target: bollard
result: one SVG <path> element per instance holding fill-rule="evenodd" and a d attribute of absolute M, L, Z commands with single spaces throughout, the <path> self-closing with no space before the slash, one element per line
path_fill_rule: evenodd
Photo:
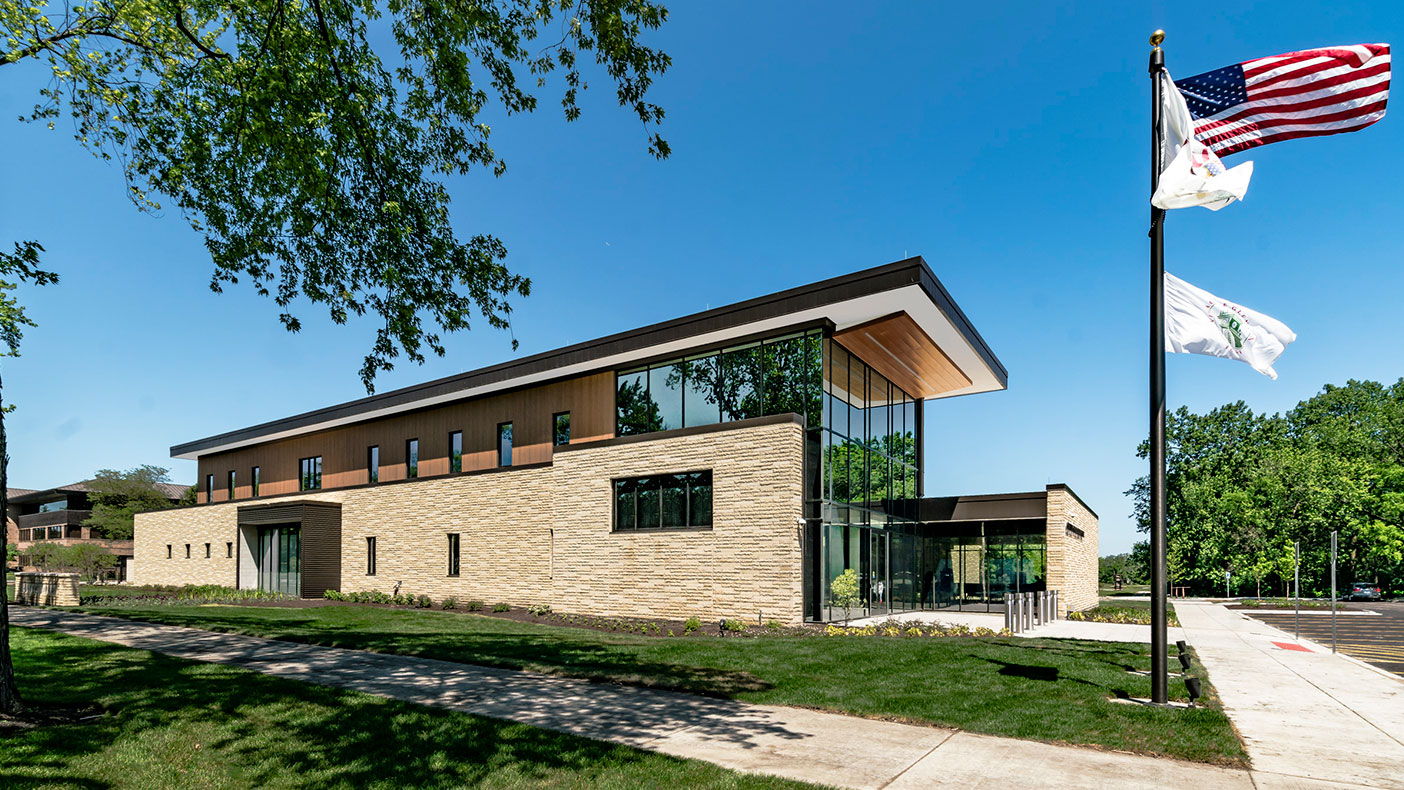
<path fill-rule="evenodd" d="M 1039 593 L 1033 592 L 1033 626 L 1036 627 L 1042 625 L 1042 619 L 1044 615 L 1042 608 L 1042 602 Z"/>
<path fill-rule="evenodd" d="M 1029 592 L 1023 594 L 1025 601 L 1025 622 L 1024 626 L 1025 630 L 1031 630 L 1033 626 L 1032 614 L 1032 596 Z"/>
<path fill-rule="evenodd" d="M 1060 611 L 1058 605 L 1058 590 L 1052 590 L 1052 607 L 1054 620 L 1059 619 L 1060 615 Z"/>
<path fill-rule="evenodd" d="M 1004 616 L 1004 627 L 1012 633 L 1014 630 L 1012 614 L 1013 612 L 1012 598 L 1011 594 L 1007 593 L 1004 596 L 1005 611 Z"/>

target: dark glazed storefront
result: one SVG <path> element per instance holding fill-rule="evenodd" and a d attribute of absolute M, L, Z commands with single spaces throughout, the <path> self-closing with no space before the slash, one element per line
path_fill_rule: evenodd
<path fill-rule="evenodd" d="M 341 577 L 341 507 L 338 503 L 305 501 L 242 507 L 237 510 L 240 548 L 238 576 L 240 588 L 265 590 L 302 598 L 321 598 L 326 590 L 339 590 Z"/>

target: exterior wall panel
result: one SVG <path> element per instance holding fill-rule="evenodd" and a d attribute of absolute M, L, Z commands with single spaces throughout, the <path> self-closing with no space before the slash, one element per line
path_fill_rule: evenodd
<path fill-rule="evenodd" d="M 1098 518 L 1067 487 L 1059 485 L 1052 485 L 1047 488 L 1047 567 L 1048 589 L 1060 589 L 1059 602 L 1060 614 L 1094 608 L 1098 603 Z M 1072 530 L 1081 531 L 1081 536 Z"/>

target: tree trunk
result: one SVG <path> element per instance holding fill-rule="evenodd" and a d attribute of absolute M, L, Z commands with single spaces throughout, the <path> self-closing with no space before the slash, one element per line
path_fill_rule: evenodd
<path fill-rule="evenodd" d="M 15 680 L 13 662 L 9 645 L 8 600 L 8 592 L 0 592 L 0 714 L 14 715 L 18 713 L 21 707 L 21 701 Z M 6 557 L 6 549 L 8 526 L 8 511 L 7 482 L 8 455 L 5 432 L 3 401 L 0 397 L 0 512 L 7 520 L 6 528 L 0 531 L 0 563 L 8 570 L 8 561 L 2 558 Z"/>

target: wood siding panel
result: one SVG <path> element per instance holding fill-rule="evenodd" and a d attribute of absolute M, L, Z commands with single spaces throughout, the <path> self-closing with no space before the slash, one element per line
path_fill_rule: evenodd
<path fill-rule="evenodd" d="M 260 497 L 298 493 L 299 459 L 321 455 L 323 490 L 368 484 L 367 449 L 376 444 L 380 449 L 380 481 L 387 482 L 406 478 L 406 441 L 419 439 L 419 475 L 425 478 L 449 473 L 449 433 L 463 431 L 463 472 L 487 469 L 497 466 L 497 426 L 510 421 L 514 428 L 513 466 L 552 461 L 552 414 L 570 411 L 572 443 L 614 437 L 614 373 L 605 372 L 376 420 L 244 448 L 199 458 L 198 502 L 205 503 L 204 479 L 209 473 L 215 476 L 214 502 L 228 501 L 227 472 L 237 471 L 235 500 L 252 498 L 251 467 L 260 466 Z"/>
<path fill-rule="evenodd" d="M 972 382 L 906 312 L 900 312 L 834 333 L 834 339 L 916 399 L 925 399 L 970 386 Z"/>

